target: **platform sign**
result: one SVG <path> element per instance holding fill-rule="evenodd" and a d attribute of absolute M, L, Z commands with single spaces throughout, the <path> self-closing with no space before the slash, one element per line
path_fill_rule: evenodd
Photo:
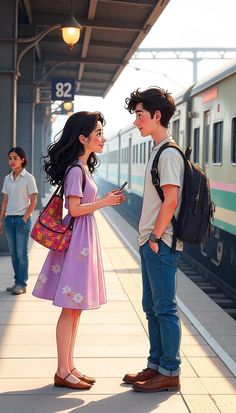
<path fill-rule="evenodd" d="M 53 101 L 59 100 L 64 101 L 70 101 L 74 100 L 75 88 L 75 79 L 71 78 L 53 78 L 51 82 L 51 97 Z"/>

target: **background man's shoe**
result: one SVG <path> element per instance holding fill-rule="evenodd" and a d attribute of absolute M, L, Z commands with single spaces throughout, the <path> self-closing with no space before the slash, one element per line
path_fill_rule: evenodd
<path fill-rule="evenodd" d="M 10 292 L 14 295 L 19 295 L 25 293 L 26 293 L 26 287 L 17 286 Z"/>
<path fill-rule="evenodd" d="M 6 291 L 11 292 L 16 288 L 16 284 L 12 285 L 11 287 L 7 287 L 6 290 Z"/>
<path fill-rule="evenodd" d="M 154 378 L 147 381 L 143 381 L 142 383 L 141 381 L 133 383 L 133 388 L 135 391 L 144 392 L 150 392 L 171 391 L 179 391 L 180 389 L 180 381 L 179 376 L 166 376 L 159 373 L 158 374 L 155 378 Z"/>
<path fill-rule="evenodd" d="M 147 380 L 151 379 L 157 376 L 158 373 L 157 370 L 155 370 L 150 368 L 146 368 L 136 374 L 129 374 L 129 373 L 124 376 L 123 381 L 128 384 L 132 384 L 136 382 L 136 381 L 143 382 Z"/>

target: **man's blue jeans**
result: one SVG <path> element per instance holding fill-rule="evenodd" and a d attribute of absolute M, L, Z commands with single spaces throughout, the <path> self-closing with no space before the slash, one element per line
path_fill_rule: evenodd
<path fill-rule="evenodd" d="M 13 267 L 14 271 L 15 284 L 22 287 L 26 287 L 28 278 L 28 242 L 31 225 L 31 218 L 29 218 L 25 224 L 23 220 L 23 216 L 16 215 L 18 216 L 7 216 L 5 219 L 5 231 L 7 239 Z"/>
<path fill-rule="evenodd" d="M 180 374 L 180 365 L 181 361 L 179 353 L 180 345 L 181 331 L 177 305 L 176 300 L 176 277 L 177 265 L 180 255 L 179 251 L 172 252 L 170 248 L 162 241 L 159 241 L 159 254 L 155 254 L 149 247 L 149 241 L 140 247 L 141 264 L 142 270 L 143 292 L 142 305 L 148 321 L 148 326 L 150 346 L 150 351 L 148 359 L 148 367 L 158 371 L 162 374 L 169 376 L 175 376 Z"/>

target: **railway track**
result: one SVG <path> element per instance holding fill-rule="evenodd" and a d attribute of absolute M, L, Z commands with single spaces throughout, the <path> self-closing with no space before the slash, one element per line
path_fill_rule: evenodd
<path fill-rule="evenodd" d="M 234 292 L 226 285 L 214 274 L 200 264 L 191 257 L 185 253 L 183 253 L 179 262 L 178 266 L 183 273 L 190 279 L 203 291 L 217 304 L 227 312 L 230 316 L 236 320 L 236 296 Z"/>

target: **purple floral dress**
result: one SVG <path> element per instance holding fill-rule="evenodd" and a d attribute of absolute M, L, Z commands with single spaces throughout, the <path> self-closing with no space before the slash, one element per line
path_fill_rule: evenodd
<path fill-rule="evenodd" d="M 65 308 L 78 309 L 95 309 L 106 302 L 106 296 L 101 255 L 100 246 L 95 219 L 93 213 L 91 213 L 75 219 L 72 236 L 68 250 L 65 253 L 50 251 L 43 266 L 33 291 L 33 295 L 40 298 L 52 300 L 54 305 Z M 86 170 L 86 184 L 83 194 L 82 187 L 82 173 L 81 169 L 75 167 L 69 172 L 65 182 L 65 208 L 68 209 L 68 195 L 80 196 L 81 204 L 95 201 L 98 189 L 90 173 Z M 64 219 L 64 223 L 68 223 L 70 219 L 69 213 Z"/>

